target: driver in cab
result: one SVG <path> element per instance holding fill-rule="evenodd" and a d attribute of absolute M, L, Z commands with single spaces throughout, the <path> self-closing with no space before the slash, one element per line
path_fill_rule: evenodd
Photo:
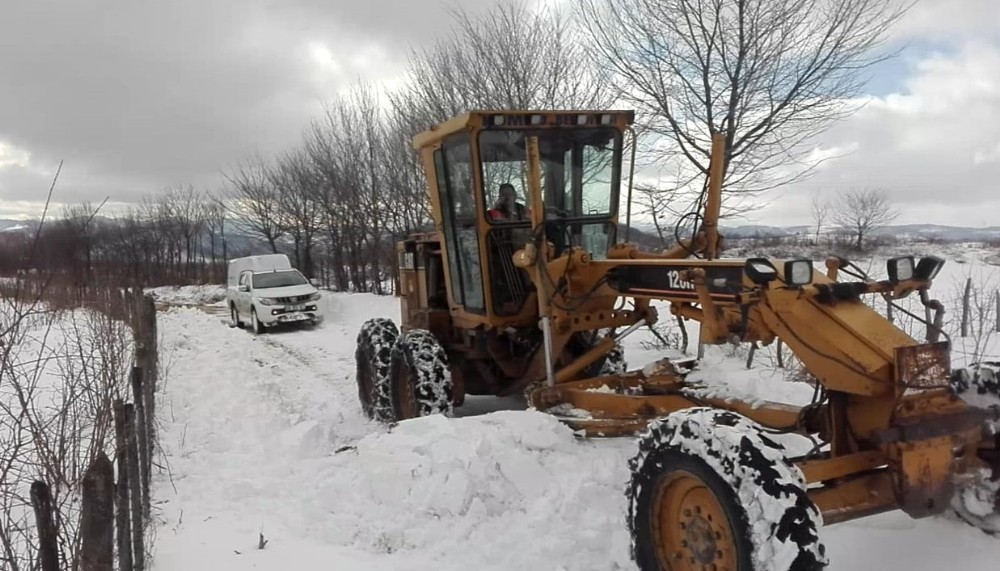
<path fill-rule="evenodd" d="M 488 212 L 490 219 L 496 222 L 517 221 L 526 220 L 529 214 L 525 206 L 517 201 L 515 187 L 509 183 L 500 184 L 498 200 Z"/>

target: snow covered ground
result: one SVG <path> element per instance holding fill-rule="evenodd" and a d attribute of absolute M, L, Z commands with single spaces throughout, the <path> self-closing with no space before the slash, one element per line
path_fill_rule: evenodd
<path fill-rule="evenodd" d="M 354 340 L 362 321 L 374 316 L 399 317 L 397 299 L 357 294 L 325 294 L 327 318 L 318 328 L 278 330 L 259 337 L 226 326 L 223 305 L 172 308 L 160 315 L 161 357 L 167 370 L 159 399 L 160 440 L 168 470 L 155 481 L 157 521 L 154 566 L 155 571 L 273 569 L 465 570 L 609 570 L 634 568 L 628 557 L 624 489 L 628 476 L 626 461 L 634 449 L 632 439 L 582 440 L 546 414 L 513 410 L 488 410 L 518 408 L 516 400 L 471 399 L 455 419 L 434 417 L 405 422 L 390 431 L 362 416 L 354 382 Z M 996 569 L 1000 542 L 946 516 L 914 521 L 899 512 L 832 526 L 821 531 L 835 571 L 875 569 L 984 571 Z M 801 387 L 766 365 L 770 356 L 759 352 L 754 370 L 745 371 L 743 355 L 726 358 L 727 348 L 710 348 L 708 360 L 756 393 L 770 391 L 798 400 Z M 640 366 L 656 354 L 642 346 L 650 338 L 644 331 L 627 340 L 630 367 Z M 964 266 L 953 264 L 936 293 L 951 290 L 949 279 L 959 279 Z M 184 303 L 184 293 L 176 293 L 171 304 Z M 261 533 L 267 544 L 258 550 Z"/>

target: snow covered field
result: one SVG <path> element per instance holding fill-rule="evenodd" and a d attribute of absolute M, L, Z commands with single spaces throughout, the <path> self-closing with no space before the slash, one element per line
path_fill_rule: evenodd
<path fill-rule="evenodd" d="M 487 570 L 606 570 L 634 568 L 629 560 L 623 489 L 628 477 L 626 461 L 634 449 L 631 439 L 581 440 L 546 414 L 508 410 L 450 419 L 434 417 L 401 423 L 391 432 L 361 415 L 354 380 L 354 338 L 363 321 L 374 316 L 399 317 L 396 298 L 354 294 L 326 294 L 327 320 L 317 328 L 279 330 L 260 337 L 226 326 L 223 306 L 175 307 L 160 315 L 161 358 L 167 369 L 159 403 L 160 439 L 169 470 L 155 481 L 157 527 L 153 568 L 157 571 L 262 569 Z M 899 512 L 832 526 L 821 531 L 835 571 L 879 569 L 993 571 L 1000 556 L 1000 542 L 946 516 L 916 521 Z M 745 370 L 741 356 L 717 365 L 757 392 L 794 387 L 766 364 L 768 357 L 762 351 L 753 370 Z M 935 294 L 944 299 L 971 265 L 952 263 L 938 281 Z M 631 368 L 641 365 L 655 354 L 640 345 L 649 335 L 640 331 L 625 344 Z M 516 402 L 474 398 L 458 415 L 516 406 Z M 214 301 L 198 288 L 173 295 L 172 304 L 195 298 Z M 728 349 L 710 350 L 708 361 L 722 362 Z M 267 542 L 264 550 L 257 549 L 261 534 Z M 989 354 L 1000 354 L 992 338 Z"/>

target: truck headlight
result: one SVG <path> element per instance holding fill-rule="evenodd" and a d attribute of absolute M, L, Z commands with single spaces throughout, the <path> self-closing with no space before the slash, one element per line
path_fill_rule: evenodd
<path fill-rule="evenodd" d="M 317 293 L 310 294 L 307 299 L 307 301 L 316 301 L 320 299 L 321 295 L 317 291 Z"/>
<path fill-rule="evenodd" d="M 275 305 L 277 304 L 277 300 L 273 298 L 261 298 L 257 300 L 261 304 L 266 306 Z"/>
<path fill-rule="evenodd" d="M 927 256 L 920 259 L 915 270 L 915 275 L 918 279 L 925 280 L 933 280 L 939 273 L 945 262 L 943 259 L 935 256 Z"/>
<path fill-rule="evenodd" d="M 914 260 L 913 256 L 904 256 L 887 260 L 887 271 L 890 282 L 895 283 L 912 279 L 914 276 Z"/>
<path fill-rule="evenodd" d="M 813 265 L 811 260 L 804 259 L 792 260 L 785 262 L 784 269 L 784 281 L 790 286 L 803 286 L 812 283 L 813 279 Z"/>

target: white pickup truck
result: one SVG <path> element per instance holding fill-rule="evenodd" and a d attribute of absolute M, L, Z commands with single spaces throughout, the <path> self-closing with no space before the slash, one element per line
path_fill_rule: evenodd
<path fill-rule="evenodd" d="M 254 333 L 262 333 L 265 329 L 279 324 L 298 323 L 316 324 L 322 320 L 319 290 L 298 271 L 292 267 L 287 256 L 283 254 L 271 254 L 233 259 L 229 261 L 226 298 L 230 313 L 230 326 L 239 328 L 249 321 Z"/>

